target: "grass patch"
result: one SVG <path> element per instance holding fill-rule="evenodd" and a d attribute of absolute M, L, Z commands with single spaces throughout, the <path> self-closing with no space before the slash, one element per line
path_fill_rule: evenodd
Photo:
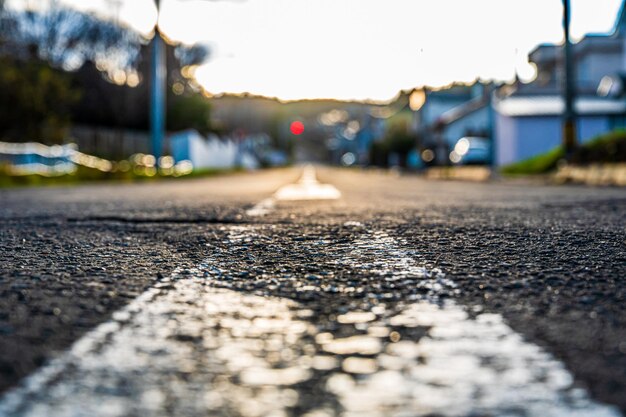
<path fill-rule="evenodd" d="M 128 183 L 137 182 L 148 182 L 166 180 L 175 180 L 185 178 L 197 178 L 214 176 L 237 172 L 241 171 L 241 169 L 203 169 L 195 170 L 191 173 L 183 176 L 177 177 L 158 174 L 150 176 L 137 171 L 131 170 L 124 172 L 120 171 L 112 172 L 103 172 L 96 169 L 78 166 L 76 172 L 72 174 L 50 177 L 35 174 L 18 176 L 8 174 L 6 168 L 0 165 L 0 188 L 22 187 L 29 186 L 50 186 L 73 185 L 95 182 L 107 182 L 107 181 Z"/>
<path fill-rule="evenodd" d="M 226 169 L 222 168 L 207 168 L 199 169 L 195 170 L 188 174 L 183 177 L 161 177 L 164 178 L 174 179 L 179 178 L 197 178 L 208 177 L 226 174 L 245 172 L 247 170 L 237 167 L 239 168 L 230 168 Z"/>
<path fill-rule="evenodd" d="M 596 163 L 622 163 L 626 162 L 626 130 L 618 130 L 599 136 L 584 144 L 577 148 L 572 157 L 572 163 L 580 165 L 586 165 Z M 536 175 L 549 173 L 557 169 L 559 163 L 565 156 L 564 149 L 560 146 L 543 154 L 512 164 L 502 167 L 501 172 L 506 175 Z"/>
<path fill-rule="evenodd" d="M 506 166 L 501 169 L 501 173 L 509 175 L 534 175 L 546 173 L 556 169 L 558 162 L 565 156 L 562 147 L 557 147 L 546 153 L 512 164 Z"/>

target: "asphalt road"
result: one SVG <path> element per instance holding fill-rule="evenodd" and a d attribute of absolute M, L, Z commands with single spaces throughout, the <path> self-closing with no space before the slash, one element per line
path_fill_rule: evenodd
<path fill-rule="evenodd" d="M 510 183 L 429 182 L 417 177 L 378 172 L 316 168 L 317 180 L 335 187 L 323 188 L 311 176 L 299 185 L 280 189 L 301 179 L 302 167 L 212 178 L 129 185 L 100 185 L 60 188 L 0 190 L 0 386 L 0 416 L 308 415 L 539 416 L 610 416 L 626 414 L 626 193 L 623 189 Z"/>

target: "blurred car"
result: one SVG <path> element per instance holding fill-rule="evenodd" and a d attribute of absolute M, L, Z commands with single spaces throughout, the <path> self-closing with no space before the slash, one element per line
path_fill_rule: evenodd
<path fill-rule="evenodd" d="M 457 141 L 453 150 L 449 156 L 451 163 L 458 165 L 476 165 L 491 164 L 491 142 L 489 139 L 481 137 L 463 137 Z"/>

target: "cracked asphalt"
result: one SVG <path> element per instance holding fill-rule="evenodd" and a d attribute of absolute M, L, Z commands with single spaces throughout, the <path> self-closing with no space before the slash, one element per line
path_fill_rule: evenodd
<path fill-rule="evenodd" d="M 211 279 L 204 303 L 214 303 L 213 291 L 226 291 L 246 297 L 265 297 L 283 319 L 315 328 L 289 341 L 290 356 L 272 362 L 265 350 L 254 353 L 280 369 L 291 369 L 299 356 L 320 362 L 329 352 L 341 358 L 337 363 L 312 368 L 307 380 L 293 370 L 293 389 L 253 394 L 259 401 L 284 402 L 286 415 L 335 415 L 349 412 L 355 401 L 351 393 L 360 392 L 350 384 L 368 369 L 385 368 L 397 340 L 420 342 L 437 323 L 410 325 L 398 319 L 413 303 L 424 301 L 440 306 L 452 301 L 471 317 L 501 317 L 509 328 L 562 363 L 574 379 L 572 386 L 586 390 L 594 401 L 616 406 L 626 414 L 626 247 L 625 243 L 626 193 L 623 189 L 541 185 L 506 182 L 487 183 L 435 182 L 383 172 L 317 168 L 319 182 L 332 184 L 343 193 L 341 199 L 324 201 L 282 201 L 262 216 L 248 216 L 247 211 L 284 185 L 295 182 L 303 170 L 292 168 L 214 178 L 127 185 L 98 185 L 81 187 L 0 190 L 0 389 L 6 392 L 70 348 L 76 341 L 145 292 L 169 279 L 175 271 L 193 270 L 211 260 L 202 275 Z M 234 373 L 226 361 L 199 383 L 250 397 L 245 382 L 263 380 L 263 375 Z M 320 335 L 332 335 L 334 341 L 375 334 L 384 341 L 375 354 L 343 351 Z M 433 403 L 422 415 L 501 415 L 503 409 L 440 407 Z M 234 397 L 211 398 L 214 414 L 252 415 L 250 409 L 233 405 Z M 360 325 L 349 313 L 376 315 L 376 325 Z M 201 332 L 201 339 L 219 338 L 214 328 Z M 539 415 L 523 409 L 507 410 L 508 415 Z M 197 341 L 194 335 L 182 335 L 181 343 Z M 131 415 L 161 415 L 136 409 Z M 288 316 L 293 308 L 311 313 Z M 416 353 L 415 365 L 428 356 Z M 233 314 L 216 307 L 217 316 Z M 216 375 L 231 378 L 219 385 Z M 257 306 L 257 299 L 239 301 Z M 233 332 L 228 340 L 243 337 Z"/>

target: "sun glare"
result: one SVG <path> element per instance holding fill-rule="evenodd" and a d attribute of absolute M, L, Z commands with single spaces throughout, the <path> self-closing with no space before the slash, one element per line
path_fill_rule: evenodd
<path fill-rule="evenodd" d="M 517 75 L 523 80 L 532 80 L 536 70 L 527 60 L 528 53 L 540 42 L 562 42 L 562 0 L 256 0 L 205 1 L 195 0 L 162 0 L 159 27 L 171 39 L 187 43 L 203 42 L 211 48 L 211 59 L 194 72 L 198 81 L 209 93 L 250 93 L 292 100 L 307 98 L 328 98 L 384 101 L 393 98 L 399 91 L 427 85 L 437 87 L 454 82 L 471 82 L 477 79 L 510 81 Z M 157 19 L 154 0 L 63 0 L 65 4 L 118 19 L 145 34 L 150 33 Z M 578 40 L 587 32 L 606 32 L 611 31 L 621 0 L 572 0 L 573 20 L 572 35 Z M 43 0 L 37 1 L 9 0 L 12 5 L 48 4 Z"/>

